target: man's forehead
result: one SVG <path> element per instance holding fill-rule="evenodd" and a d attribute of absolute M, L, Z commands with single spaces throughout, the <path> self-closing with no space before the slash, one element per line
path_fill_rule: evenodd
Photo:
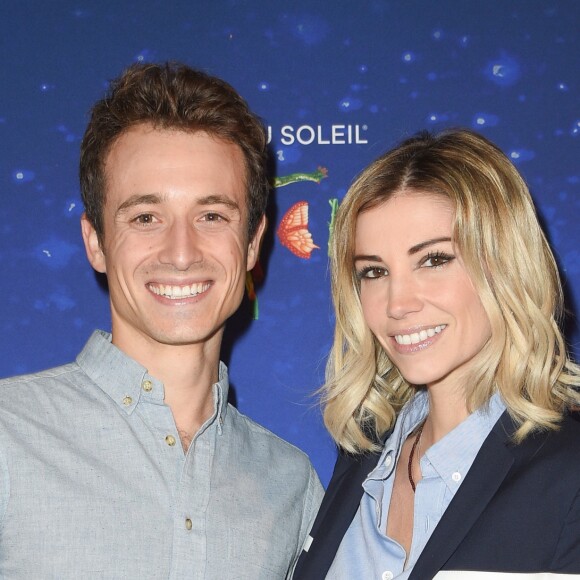
<path fill-rule="evenodd" d="M 200 130 L 188 131 L 178 128 L 161 128 L 145 123 L 132 126 L 120 135 L 111 146 L 104 159 L 105 204 L 112 188 L 116 191 L 121 184 L 123 190 L 134 189 L 130 194 L 139 196 L 152 195 L 165 196 L 165 185 L 189 179 L 193 183 L 207 181 L 206 190 L 198 194 L 200 204 L 221 203 L 243 209 L 247 204 L 247 168 L 243 152 L 240 146 Z"/>
<path fill-rule="evenodd" d="M 237 151 L 240 160 L 243 164 L 245 170 L 245 156 L 242 147 L 236 142 L 211 131 L 210 129 L 194 127 L 190 128 L 178 126 L 163 126 L 146 121 L 134 124 L 128 127 L 118 134 L 110 144 L 107 149 L 104 159 L 106 165 L 113 151 L 128 140 L 132 142 L 135 147 L 139 147 L 139 141 L 144 142 L 149 138 L 157 136 L 163 137 L 170 141 L 185 137 L 189 137 L 207 139 L 221 145 L 231 149 Z"/>

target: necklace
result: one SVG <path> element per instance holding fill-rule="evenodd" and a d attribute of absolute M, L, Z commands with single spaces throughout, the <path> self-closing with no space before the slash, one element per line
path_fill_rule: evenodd
<path fill-rule="evenodd" d="M 408 462 L 408 477 L 413 491 L 414 493 L 416 489 L 416 485 L 412 473 L 412 467 L 413 461 L 415 454 L 416 449 L 420 441 L 422 434 L 423 429 L 425 422 L 423 422 L 418 429 L 416 437 L 411 449 Z"/>

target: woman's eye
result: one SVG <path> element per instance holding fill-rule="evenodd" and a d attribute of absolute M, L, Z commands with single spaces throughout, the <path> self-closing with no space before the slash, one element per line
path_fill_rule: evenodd
<path fill-rule="evenodd" d="M 380 278 L 388 274 L 385 268 L 377 267 L 366 267 L 358 272 L 357 276 L 359 280 L 366 279 L 371 279 Z"/>
<path fill-rule="evenodd" d="M 454 259 L 454 256 L 440 252 L 435 252 L 437 253 L 428 254 L 426 258 L 422 262 L 421 266 L 429 268 L 437 268 L 442 266 L 448 263 Z"/>

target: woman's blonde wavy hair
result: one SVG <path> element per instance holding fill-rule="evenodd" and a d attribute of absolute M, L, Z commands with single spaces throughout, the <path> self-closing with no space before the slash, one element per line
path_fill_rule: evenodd
<path fill-rule="evenodd" d="M 563 294 L 555 260 L 540 226 L 528 188 L 515 167 L 496 146 L 483 137 L 469 130 L 455 129 L 435 135 L 424 132 L 407 140 L 375 161 L 355 179 L 338 210 L 331 243 L 332 294 L 336 317 L 334 341 L 327 366 L 326 382 L 322 389 L 325 424 L 338 445 L 347 452 L 356 453 L 378 449 L 381 435 L 393 426 L 398 412 L 418 387 L 406 382 L 373 335 L 364 320 L 360 299 L 360 283 L 357 279 L 353 262 L 356 221 L 360 213 L 380 205 L 402 190 L 441 195 L 449 198 L 456 208 L 453 239 L 490 320 L 492 337 L 475 360 L 466 384 L 467 408 L 474 410 L 485 404 L 495 392 L 499 392 L 518 427 L 514 439 L 519 442 L 535 429 L 555 429 L 567 407 L 579 404 L 580 368 L 570 360 L 558 324 L 563 311 Z"/>

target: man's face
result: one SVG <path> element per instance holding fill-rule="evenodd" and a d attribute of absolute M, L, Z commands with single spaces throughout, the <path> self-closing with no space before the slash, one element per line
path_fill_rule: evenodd
<path fill-rule="evenodd" d="M 104 238 L 101 246 L 92 225 L 83 218 L 83 234 L 89 260 L 95 269 L 107 275 L 111 303 L 113 342 L 126 352 L 134 353 L 143 345 L 179 345 L 213 343 L 218 349 L 225 322 L 237 309 L 243 296 L 246 272 L 254 266 L 264 228 L 263 219 L 253 240 L 248 240 L 244 157 L 238 146 L 214 138 L 203 132 L 189 133 L 176 130 L 157 130 L 148 125 L 139 125 L 122 134 L 108 153 L 105 164 L 106 196 L 104 211 Z"/>

